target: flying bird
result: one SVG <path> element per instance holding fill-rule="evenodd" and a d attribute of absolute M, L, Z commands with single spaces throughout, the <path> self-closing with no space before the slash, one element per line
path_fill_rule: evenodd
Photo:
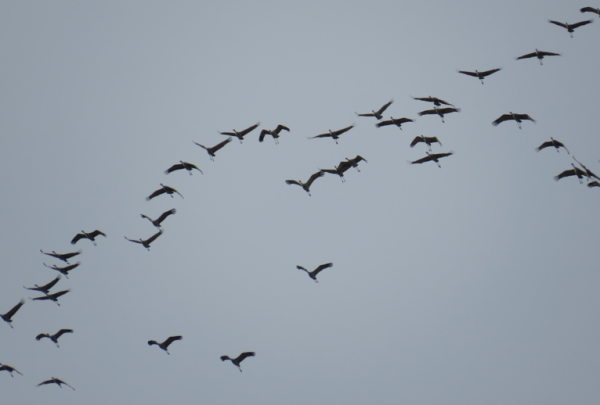
<path fill-rule="evenodd" d="M 427 144 L 429 151 L 431 151 L 431 144 L 434 143 L 439 143 L 441 147 L 442 146 L 443 146 L 437 137 L 425 137 L 423 135 L 413 138 L 415 139 L 411 142 L 410 147 L 412 148 L 419 143 L 423 142 Z"/>
<path fill-rule="evenodd" d="M 433 161 L 441 168 L 440 164 L 439 163 L 439 159 L 445 157 L 449 156 L 453 154 L 453 152 L 445 153 L 434 154 L 430 154 L 426 152 L 427 156 L 415 161 L 409 163 L 414 164 L 419 164 L 424 163 L 429 161 Z"/>
<path fill-rule="evenodd" d="M 431 96 L 420 98 L 413 97 L 411 96 L 414 100 L 418 100 L 423 101 L 430 102 L 434 103 L 435 106 L 447 105 L 455 107 L 454 106 L 454 105 L 447 102 L 436 97 L 431 97 Z"/>
<path fill-rule="evenodd" d="M 291 180 L 287 180 L 285 181 L 287 185 L 295 184 L 300 186 L 307 192 L 309 196 L 311 196 L 310 191 L 310 187 L 313 182 L 318 178 L 323 176 L 325 174 L 321 171 L 318 172 L 313 174 L 305 184 L 301 181 Z"/>
<path fill-rule="evenodd" d="M 260 122 L 258 122 L 258 123 L 243 130 L 239 132 L 234 129 L 233 132 L 218 132 L 223 135 L 233 136 L 237 137 L 240 141 L 241 144 L 244 136 L 252 131 L 257 128 L 260 124 Z"/>
<path fill-rule="evenodd" d="M 275 144 L 279 144 L 278 138 L 281 136 L 279 135 L 282 130 L 288 131 L 289 132 L 290 131 L 288 127 L 282 125 L 278 125 L 274 130 L 270 130 L 264 129 L 261 132 L 259 136 L 259 142 L 263 142 L 264 139 L 266 135 L 270 135 L 274 138 Z"/>
<path fill-rule="evenodd" d="M 367 163 L 369 162 L 361 156 L 359 155 L 358 154 L 355 158 L 351 159 L 346 158 L 346 162 L 345 162 L 341 162 L 340 165 L 344 164 L 347 162 L 351 166 L 355 168 L 359 173 L 360 171 L 359 167 L 358 169 L 358 164 L 360 161 L 364 161 Z"/>
<path fill-rule="evenodd" d="M 445 108 L 439 109 L 435 107 L 434 108 L 434 109 L 429 110 L 425 110 L 421 112 L 418 113 L 419 116 L 428 115 L 432 115 L 436 114 L 440 116 L 443 123 L 444 123 L 444 114 L 447 114 L 455 112 L 460 112 L 461 110 L 457 108 Z"/>
<path fill-rule="evenodd" d="M 221 361 L 229 360 L 235 365 L 237 366 L 240 372 L 242 372 L 240 365 L 241 362 L 246 358 L 255 356 L 255 352 L 244 352 L 239 355 L 239 356 L 234 359 L 233 359 L 226 355 L 220 357 Z"/>
<path fill-rule="evenodd" d="M 543 65 L 542 59 L 546 56 L 560 56 L 560 54 L 551 52 L 540 51 L 536 48 L 535 52 L 527 54 L 521 56 L 516 58 L 517 60 L 529 58 L 536 57 L 540 60 L 540 65 Z"/>
<path fill-rule="evenodd" d="M 345 162 L 341 162 L 339 166 L 334 166 L 334 169 L 320 169 L 321 172 L 326 173 L 335 174 L 339 176 L 342 182 L 345 182 L 344 173 L 346 171 L 351 167 L 352 167 L 350 163 L 343 161 Z"/>
<path fill-rule="evenodd" d="M 37 284 L 30 288 L 24 286 L 22 287 L 29 290 L 38 291 L 44 293 L 44 294 L 48 294 L 50 289 L 61 279 L 61 276 L 59 275 L 52 281 L 42 286 L 38 286 Z"/>
<path fill-rule="evenodd" d="M 600 180 L 600 177 L 599 177 L 592 172 L 584 165 L 580 162 L 574 157 L 573 158 L 579 165 L 583 167 L 583 168 L 586 173 L 587 178 L 588 176 L 588 181 L 593 177 L 599 180 Z"/>
<path fill-rule="evenodd" d="M 124 238 L 130 241 L 136 243 L 142 244 L 149 252 L 150 248 L 150 244 L 164 232 L 160 229 L 159 232 L 155 234 L 149 238 L 145 240 L 140 239 L 138 240 L 133 240 L 126 237 Z"/>
<path fill-rule="evenodd" d="M 381 121 L 374 125 L 379 128 L 385 126 L 391 125 L 395 125 L 402 130 L 401 124 L 408 122 L 415 122 L 411 119 L 405 118 L 406 117 L 396 119 L 392 117 L 389 117 L 392 119 L 384 121 Z"/>
<path fill-rule="evenodd" d="M 15 377 L 13 376 L 13 372 L 15 372 L 21 375 L 24 375 L 21 373 L 13 367 L 9 366 L 10 365 L 2 364 L 0 362 L 0 371 L 7 371 L 10 373 L 11 377 Z"/>
<path fill-rule="evenodd" d="M 600 15 L 600 8 L 585 7 L 579 10 L 583 13 L 588 12 L 591 12 Z"/>
<path fill-rule="evenodd" d="M 312 279 L 317 283 L 318 283 L 318 281 L 316 277 L 318 273 L 327 268 L 333 267 L 333 263 L 327 263 L 319 266 L 314 270 L 313 271 L 309 271 L 305 268 L 301 266 L 297 265 L 296 267 L 297 269 L 305 271 L 309 276 Z"/>
<path fill-rule="evenodd" d="M 581 185 L 583 182 L 582 180 L 585 175 L 587 178 L 587 173 L 584 171 L 578 168 L 573 164 L 571 164 L 573 168 L 573 169 L 566 170 L 554 177 L 554 180 L 557 181 L 563 178 L 573 176 L 577 176 Z"/>
<path fill-rule="evenodd" d="M 157 345 L 162 349 L 168 354 L 170 354 L 168 351 L 168 347 L 172 342 L 183 339 L 182 338 L 182 336 L 171 336 L 163 342 L 159 343 L 153 340 L 148 341 L 148 345 Z"/>
<path fill-rule="evenodd" d="M 14 315 L 20 308 L 25 302 L 26 301 L 22 299 L 18 304 L 14 306 L 11 310 L 4 314 L 0 314 L 0 318 L 1 318 L 10 325 L 11 328 L 13 328 L 12 323 L 12 318 Z"/>
<path fill-rule="evenodd" d="M 594 187 L 600 187 L 600 182 L 597 181 L 593 181 L 589 183 L 588 184 L 587 186 L 591 188 Z"/>
<path fill-rule="evenodd" d="M 333 131 L 329 130 L 329 133 L 326 133 L 318 135 L 313 137 L 309 137 L 308 139 L 322 138 L 327 137 L 331 137 L 335 140 L 336 144 L 338 143 L 337 139 L 338 139 L 340 135 L 348 131 L 354 127 L 354 125 L 352 125 L 345 128 L 335 131 Z"/>
<path fill-rule="evenodd" d="M 356 113 L 356 115 L 361 116 L 371 117 L 375 117 L 379 120 L 383 119 L 382 118 L 382 113 L 393 103 L 393 99 L 384 105 L 377 111 L 372 110 L 372 113 L 368 113 L 362 114 Z"/>
<path fill-rule="evenodd" d="M 573 37 L 573 33 L 575 29 L 581 26 L 586 25 L 593 22 L 593 20 L 587 20 L 572 24 L 564 23 L 552 20 L 549 20 L 550 23 L 560 26 L 566 29 L 570 34 L 571 38 Z"/>
<path fill-rule="evenodd" d="M 45 266 L 51 269 L 58 271 L 62 274 L 66 276 L 67 280 L 68 278 L 68 272 L 74 269 L 79 266 L 82 263 L 80 262 L 75 263 L 75 264 L 63 267 L 62 268 L 55 265 L 51 266 L 48 266 L 48 265 L 44 263 L 44 267 Z"/>
<path fill-rule="evenodd" d="M 40 248 L 40 252 L 47 255 L 54 257 L 65 262 L 69 265 L 68 259 L 77 255 L 81 254 L 82 251 L 80 250 L 77 252 L 68 253 L 62 254 L 57 253 L 54 251 L 51 252 L 53 253 L 49 253 L 43 252 Z"/>
<path fill-rule="evenodd" d="M 543 149 L 549 147 L 555 147 L 555 148 L 558 154 L 559 152 L 559 148 L 562 147 L 566 150 L 568 154 L 570 154 L 568 150 L 563 143 L 560 142 L 555 140 L 551 136 L 551 141 L 549 141 L 545 142 L 535 149 L 538 152 Z"/>
<path fill-rule="evenodd" d="M 476 77 L 480 80 L 483 85 L 484 83 L 483 79 L 485 78 L 485 77 L 490 75 L 501 70 L 501 68 L 496 68 L 498 69 L 494 69 L 482 72 L 475 70 L 475 72 L 465 71 L 459 71 L 459 74 L 460 73 L 471 76 Z"/>
<path fill-rule="evenodd" d="M 202 170 L 199 169 L 196 165 L 186 162 L 184 162 L 180 160 L 180 164 L 176 164 L 172 166 L 163 173 L 168 174 L 174 171 L 180 170 L 184 169 L 188 171 L 189 175 L 192 175 L 192 170 L 194 169 L 198 170 L 201 174 L 203 174 Z"/>
<path fill-rule="evenodd" d="M 35 300 L 49 300 L 54 301 L 59 307 L 58 298 L 61 296 L 69 292 L 71 290 L 64 290 L 52 294 L 48 294 L 44 296 L 32 298 L 30 299 Z"/>
<path fill-rule="evenodd" d="M 529 120 L 535 123 L 536 121 L 528 115 L 526 114 L 516 114 L 511 112 L 508 114 L 504 114 L 502 115 L 494 121 L 492 123 L 493 126 L 496 126 L 502 122 L 509 120 L 515 120 L 517 123 L 520 130 L 521 128 L 521 124 L 522 120 Z"/>
<path fill-rule="evenodd" d="M 53 335 L 48 334 L 46 333 L 42 333 L 36 336 L 36 340 L 39 341 L 43 338 L 48 338 L 55 343 L 57 347 L 59 347 L 58 340 L 63 334 L 68 333 L 73 333 L 73 329 L 61 329 Z"/>
<path fill-rule="evenodd" d="M 177 190 L 171 187 L 163 185 L 162 183 L 159 184 L 163 187 L 155 191 L 149 196 L 145 199 L 148 201 L 155 197 L 165 193 L 169 194 L 173 199 L 173 194 L 175 193 L 179 194 L 182 198 L 184 198 Z"/>
<path fill-rule="evenodd" d="M 38 384 L 37 386 L 45 385 L 50 384 L 57 384 L 61 389 L 63 384 L 69 387 L 75 391 L 75 389 L 67 383 L 57 378 L 53 377 L 51 379 L 44 381 Z"/>
<path fill-rule="evenodd" d="M 81 239 L 87 239 L 91 240 L 94 245 L 96 246 L 95 238 L 100 235 L 106 237 L 106 234 L 98 230 L 96 230 L 90 233 L 86 233 L 86 232 L 82 230 L 81 233 L 79 233 L 72 239 L 71 244 L 75 244 Z"/>
<path fill-rule="evenodd" d="M 176 209 L 172 209 L 163 213 L 155 220 L 153 220 L 149 217 L 143 214 L 140 214 L 142 218 L 146 218 L 147 219 L 156 227 L 160 229 L 161 227 L 160 225 L 168 216 L 176 213 Z"/>
<path fill-rule="evenodd" d="M 226 140 L 214 146 L 209 148 L 203 145 L 193 141 L 193 143 L 201 147 L 206 150 L 209 155 L 211 160 L 214 161 L 215 153 L 222 148 L 232 140 L 232 138 L 231 137 Z"/>

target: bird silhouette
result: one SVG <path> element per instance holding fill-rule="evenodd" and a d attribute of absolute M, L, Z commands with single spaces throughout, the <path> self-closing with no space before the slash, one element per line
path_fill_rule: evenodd
<path fill-rule="evenodd" d="M 559 148 L 562 147 L 566 150 L 568 154 L 570 154 L 568 150 L 563 143 L 560 142 L 555 140 L 551 136 L 551 141 L 549 141 L 545 142 L 535 149 L 538 152 L 543 149 L 549 147 L 555 147 L 555 148 L 558 154 L 559 152 Z"/>
<path fill-rule="evenodd" d="M 37 386 L 40 386 L 50 384 L 57 384 L 61 389 L 63 384 L 67 386 L 75 391 L 75 388 L 74 388 L 64 381 L 54 377 L 51 377 L 51 379 L 44 381 L 38 384 Z"/>
<path fill-rule="evenodd" d="M 395 125 L 400 129 L 402 130 L 401 124 L 409 122 L 414 122 L 413 120 L 405 117 L 396 119 L 390 116 L 390 120 L 381 121 L 374 125 L 379 128 L 384 126 Z"/>
<path fill-rule="evenodd" d="M 127 240 L 131 242 L 142 244 L 149 252 L 150 248 L 150 244 L 164 232 L 161 230 L 149 238 L 145 240 L 140 239 L 138 240 L 133 240 L 126 237 L 124 238 Z"/>
<path fill-rule="evenodd" d="M 12 318 L 14 315 L 20 308 L 25 302 L 26 301 L 22 299 L 18 304 L 14 306 L 11 310 L 4 314 L 0 314 L 0 318 L 1 318 L 10 325 L 11 328 L 13 328 L 12 323 Z"/>
<path fill-rule="evenodd" d="M 516 58 L 517 60 L 530 58 L 535 57 L 537 57 L 540 62 L 540 65 L 543 65 L 542 59 L 547 56 L 561 56 L 560 54 L 551 52 L 540 51 L 536 48 L 535 52 L 529 53 Z"/>
<path fill-rule="evenodd" d="M 307 138 L 310 139 L 321 138 L 328 137 L 332 137 L 335 141 L 337 145 L 338 143 L 337 139 L 338 139 L 340 135 L 348 131 L 354 127 L 354 125 L 352 125 L 345 128 L 335 131 L 328 130 L 330 132 Z"/>
<path fill-rule="evenodd" d="M 323 176 L 325 174 L 321 171 L 318 172 L 313 174 L 306 183 L 301 182 L 303 181 L 289 180 L 285 180 L 286 184 L 290 185 L 293 184 L 301 186 L 308 194 L 310 196 L 311 196 L 310 191 L 310 187 L 314 181 L 318 178 Z"/>
<path fill-rule="evenodd" d="M 233 132 L 219 132 L 220 134 L 229 136 L 233 136 L 237 137 L 240 141 L 241 144 L 244 136 L 252 131 L 257 128 L 260 124 L 260 122 L 258 122 L 258 123 L 243 130 L 238 132 L 234 128 Z"/>
<path fill-rule="evenodd" d="M 58 271 L 62 274 L 66 276 L 67 280 L 69 278 L 68 276 L 68 272 L 74 269 L 79 266 L 82 263 L 80 262 L 75 263 L 75 264 L 63 267 L 59 267 L 55 265 L 49 267 L 46 263 L 42 263 L 45 264 L 43 265 L 51 269 Z"/>
<path fill-rule="evenodd" d="M 439 163 L 439 159 L 445 157 L 449 156 L 453 154 L 453 152 L 446 153 L 430 154 L 426 152 L 427 156 L 422 158 L 415 161 L 409 162 L 412 164 L 421 164 L 429 161 L 433 161 L 441 168 L 440 164 Z"/>
<path fill-rule="evenodd" d="M 71 240 L 71 244 L 75 244 L 81 239 L 87 239 L 91 240 L 94 245 L 96 246 L 95 238 L 100 235 L 106 237 L 106 234 L 98 230 L 96 230 L 90 233 L 86 233 L 86 232 L 82 230 L 81 233 L 79 233 Z"/>
<path fill-rule="evenodd" d="M 203 174 L 202 170 L 199 169 L 196 165 L 186 162 L 184 162 L 180 160 L 180 163 L 172 166 L 163 173 L 168 174 L 174 171 L 180 170 L 184 169 L 188 171 L 189 175 L 192 175 L 192 170 L 194 169 L 198 170 L 201 174 Z"/>
<path fill-rule="evenodd" d="M 460 112 L 461 110 L 457 108 L 443 108 L 439 109 L 435 107 L 434 108 L 434 109 L 429 110 L 425 110 L 418 113 L 419 116 L 428 115 L 435 115 L 435 114 L 439 115 L 443 123 L 445 122 L 444 119 L 444 115 L 447 114 L 455 112 Z"/>
<path fill-rule="evenodd" d="M 156 227 L 160 229 L 161 228 L 160 224 L 170 215 L 172 215 L 176 213 L 176 209 L 172 209 L 163 213 L 155 220 L 153 220 L 149 217 L 143 214 L 140 214 L 142 218 L 146 218 L 147 219 Z"/>
<path fill-rule="evenodd" d="M 259 137 L 259 142 L 263 142 L 264 139 L 266 135 L 270 135 L 274 138 L 275 144 L 279 144 L 278 138 L 281 136 L 279 135 L 282 130 L 288 131 L 289 133 L 290 129 L 287 127 L 282 125 L 278 125 L 274 130 L 263 129 L 260 134 Z"/>
<path fill-rule="evenodd" d="M 232 138 L 231 137 L 226 140 L 212 147 L 207 147 L 203 145 L 193 141 L 193 143 L 201 147 L 206 150 L 209 155 L 211 160 L 214 161 L 215 153 L 222 148 L 232 140 Z"/>
<path fill-rule="evenodd" d="M 159 343 L 153 340 L 148 341 L 148 345 L 157 345 L 162 349 L 168 354 L 170 354 L 168 351 L 168 347 L 172 342 L 183 339 L 182 338 L 182 336 L 171 336 L 163 342 Z"/>
<path fill-rule="evenodd" d="M 24 286 L 22 287 L 29 290 L 37 291 L 41 292 L 45 294 L 48 294 L 50 289 L 62 278 L 59 274 L 55 279 L 48 283 L 42 286 L 38 286 L 36 283 L 34 286 L 29 288 Z"/>
<path fill-rule="evenodd" d="M 31 300 L 50 300 L 54 302 L 60 307 L 60 303 L 58 302 L 58 298 L 65 294 L 69 292 L 71 290 L 64 290 L 52 294 L 48 294 L 40 297 L 31 298 Z"/>
<path fill-rule="evenodd" d="M 241 362 L 246 358 L 255 356 L 255 352 L 243 352 L 237 357 L 233 359 L 226 355 L 220 357 L 221 361 L 229 360 L 235 365 L 237 366 L 240 372 L 242 372 L 240 365 Z"/>
<path fill-rule="evenodd" d="M 436 97 L 431 97 L 431 96 L 419 98 L 410 96 L 415 100 L 416 100 L 435 103 L 434 104 L 435 106 L 448 105 L 454 107 L 454 105 L 447 102 Z"/>
<path fill-rule="evenodd" d="M 182 198 L 184 198 L 177 190 L 171 187 L 163 185 L 162 183 L 159 184 L 163 187 L 155 191 L 149 196 L 145 199 L 148 201 L 154 198 L 155 197 L 165 193 L 170 195 L 172 199 L 173 197 L 174 192 L 175 193 L 179 194 Z"/>
<path fill-rule="evenodd" d="M 527 114 L 516 114 L 511 112 L 508 114 L 504 114 L 502 115 L 494 121 L 492 123 L 493 126 L 496 126 L 502 122 L 509 120 L 515 120 L 517 123 L 520 130 L 521 128 L 521 124 L 522 120 L 527 120 L 531 121 L 535 123 L 536 121 Z"/>
<path fill-rule="evenodd" d="M 40 248 L 40 252 L 47 255 L 54 257 L 65 262 L 69 265 L 68 259 L 82 253 L 81 249 L 77 252 L 68 253 L 62 254 L 57 253 L 54 251 L 51 252 L 53 253 L 49 253 L 43 252 Z"/>
<path fill-rule="evenodd" d="M 354 113 L 358 116 L 372 117 L 376 117 L 376 119 L 381 120 L 382 118 L 382 113 L 393 103 L 393 99 L 384 105 L 377 111 L 372 110 L 372 113 L 363 113 L 365 114 Z"/>
<path fill-rule="evenodd" d="M 572 24 L 564 23 L 552 20 L 549 20 L 550 23 L 560 26 L 566 29 L 570 34 L 571 38 L 573 37 L 573 33 L 575 29 L 581 26 L 589 24 L 593 22 L 593 20 L 587 20 Z"/>
<path fill-rule="evenodd" d="M 487 70 L 489 71 L 478 72 L 480 71 L 475 70 L 475 72 L 465 71 L 459 71 L 459 74 L 460 73 L 471 76 L 476 77 L 480 80 L 483 85 L 484 83 L 483 79 L 485 78 L 485 77 L 490 75 L 501 70 L 501 68 L 496 68 L 498 69 Z"/>
<path fill-rule="evenodd" d="M 11 377 L 15 377 L 13 376 L 13 372 L 15 372 L 21 375 L 24 375 L 21 373 L 13 367 L 9 366 L 10 365 L 2 364 L 0 362 L 0 371 L 7 371 L 10 373 Z"/>
<path fill-rule="evenodd" d="M 443 146 L 437 137 L 425 137 L 422 135 L 414 138 L 410 145 L 411 149 L 412 148 L 419 143 L 423 142 L 427 144 L 429 151 L 431 151 L 431 144 L 434 143 L 439 143 L 441 147 L 442 146 Z"/>
<path fill-rule="evenodd" d="M 309 271 L 305 268 L 301 266 L 297 265 L 296 267 L 297 269 L 305 271 L 309 276 L 312 279 L 317 283 L 318 283 L 318 281 L 316 277 L 318 273 L 327 268 L 333 267 L 333 263 L 325 263 L 327 264 L 322 264 L 312 271 Z"/>
<path fill-rule="evenodd" d="M 73 333 L 73 329 L 60 329 L 59 331 L 52 335 L 46 333 L 42 333 L 36 336 L 36 340 L 39 341 L 43 338 L 48 338 L 53 342 L 55 343 L 57 347 L 59 347 L 58 340 L 63 334 L 68 333 Z"/>

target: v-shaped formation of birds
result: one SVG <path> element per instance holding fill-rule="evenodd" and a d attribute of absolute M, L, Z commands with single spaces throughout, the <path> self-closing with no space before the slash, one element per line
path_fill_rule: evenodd
<path fill-rule="evenodd" d="M 55 279 L 41 286 L 23 287 L 43 294 L 30 299 L 34 301 L 52 301 L 60 306 L 58 299 L 69 292 L 69 289 L 51 293 L 49 292 L 60 280 L 62 275 L 69 279 L 69 272 L 77 268 L 81 263 L 70 264 L 68 260 L 80 254 L 81 250 L 70 253 L 40 252 L 66 263 L 63 267 L 42 263 L 47 267 L 60 273 Z M 344 173 L 352 167 L 359 171 L 358 164 L 366 159 L 358 155 L 352 159 L 347 158 L 332 169 L 319 169 L 304 182 L 300 180 L 285 180 L 286 185 L 299 185 L 311 196 L 310 187 L 315 181 L 326 174 L 336 174 L 345 183 Z M 448 102 L 436 97 L 411 97 L 415 100 L 433 103 L 433 108 L 419 112 L 418 116 L 431 115 L 438 115 L 444 124 L 444 116 L 462 111 Z M 584 177 L 588 182 L 588 187 L 600 187 L 600 178 L 579 161 L 573 157 L 578 166 L 571 162 L 571 168 L 555 176 L 555 180 L 575 175 L 582 184 Z M 410 144 L 411 148 L 423 142 L 429 147 L 425 157 L 409 162 L 411 164 L 420 164 L 433 161 L 441 168 L 440 159 L 453 155 L 453 152 L 437 153 L 429 153 L 434 143 L 442 145 L 438 138 L 420 135 L 414 138 Z M 355 113 L 360 117 L 373 117 L 377 119 L 376 127 L 395 126 L 402 130 L 402 124 L 414 123 L 413 119 L 404 117 L 385 120 L 383 114 L 392 104 L 392 99 L 380 108 L 367 113 Z M 206 151 L 212 161 L 215 157 L 217 152 L 226 146 L 235 136 L 242 143 L 246 135 L 258 128 L 259 122 L 241 131 L 218 132 L 230 137 L 210 148 L 194 141 L 192 142 Z M 124 237 L 128 241 L 140 244 L 150 251 L 150 244 L 163 234 L 162 223 L 171 215 L 177 214 L 174 208 L 163 213 L 155 220 L 141 213 L 141 217 L 148 219 L 159 231 L 146 239 L 131 239 Z M 496 126 L 505 121 L 515 120 L 520 130 L 523 121 L 536 121 L 527 114 L 510 112 L 499 117 L 491 123 Z M 262 129 L 259 136 L 259 142 L 263 142 L 266 136 L 271 136 L 277 145 L 282 131 L 290 132 L 289 128 L 283 125 L 278 125 L 273 129 Z M 194 169 L 203 174 L 202 170 L 192 163 L 180 161 L 164 171 L 165 175 L 184 169 L 192 176 Z M 89 233 L 84 231 L 75 235 L 70 244 L 74 245 L 83 239 L 88 239 L 96 246 L 95 239 L 99 236 L 107 237 L 100 229 Z M 330 128 L 327 132 L 308 138 L 313 139 L 330 137 L 337 143 L 341 136 L 356 126 L 351 125 L 333 132 Z M 161 187 L 146 197 L 147 202 L 163 194 L 168 194 L 173 198 L 174 194 L 184 198 L 176 189 L 160 183 Z M 53 334 L 41 333 L 34 338 L 38 341 L 46 337 L 59 347 L 58 340 L 63 334 L 72 334 L 74 330 L 62 328 Z M 561 56 L 557 53 L 537 50 L 515 58 L 518 60 L 536 57 L 543 66 L 543 58 L 550 56 Z M 478 78 L 484 85 L 484 78 L 500 71 L 500 67 L 485 71 L 459 71 L 459 73 Z M 164 342 L 149 340 L 148 345 L 156 345 L 169 354 L 168 348 L 174 342 L 182 339 L 181 335 L 169 336 Z M 592 23 L 592 19 L 571 24 L 548 20 L 553 24 L 565 28 L 572 37 L 576 28 Z M 311 279 L 318 283 L 317 276 L 322 270 L 332 267 L 333 262 L 320 265 L 311 271 L 299 265 L 295 268 L 306 272 Z M 534 150 L 539 151 L 553 146 L 557 152 L 562 148 L 569 154 L 567 146 L 552 137 Z M 223 361 L 229 360 L 241 371 L 240 363 L 248 357 L 253 357 L 256 353 L 249 351 L 232 358 L 226 355 L 219 357 Z M 0 317 L 13 328 L 12 322 L 15 315 L 26 301 L 22 300 Z M 53 384 L 74 388 L 59 378 L 52 377 L 36 385 L 38 386 Z M 15 367 L 0 363 L 0 371 L 6 371 L 13 377 L 13 372 L 23 376 Z M 589 12 L 600 15 L 600 8 L 585 7 L 580 10 L 583 14 Z"/>

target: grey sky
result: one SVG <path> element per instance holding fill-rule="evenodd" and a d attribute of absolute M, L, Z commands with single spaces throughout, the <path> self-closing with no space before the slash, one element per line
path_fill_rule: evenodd
<path fill-rule="evenodd" d="M 13 318 L 14 329 L 0 323 L 0 362 L 16 367 L 24 376 L 0 373 L 2 403 L 55 405 L 124 403 L 231 404 L 381 403 L 470 405 L 595 403 L 599 395 L 598 205 L 600 189 L 589 189 L 572 177 L 555 182 L 552 177 L 571 167 L 572 156 L 600 174 L 597 113 L 598 21 L 576 30 L 573 37 L 547 19 L 572 23 L 593 17 L 578 10 L 595 4 L 551 1 L 432 1 L 211 2 L 41 1 L 4 2 L 0 10 L 0 49 L 2 53 L 0 167 L 3 187 L 0 241 L 5 261 L 0 276 L 0 312 L 5 313 L 23 297 L 27 302 Z M 53 289 L 71 289 L 57 304 L 28 300 L 37 295 L 21 288 L 51 281 L 57 274 L 42 264 L 62 264 L 38 251 L 69 252 L 82 248 L 81 265 Z M 346 173 L 346 184 L 330 174 L 314 182 L 310 197 L 298 186 L 284 184 L 286 179 L 307 180 L 312 173 L 359 154 L 369 161 Z M 211 146 L 227 139 L 216 131 L 242 130 L 258 121 L 262 124 L 241 143 L 235 138 L 213 160 L 191 141 Z M 437 136 L 444 146 L 433 145 L 434 152 L 455 152 L 436 164 L 408 165 L 426 154 L 426 145 L 408 146 L 416 135 Z M 174 207 L 178 212 L 163 222 L 164 233 L 149 251 L 123 238 L 147 238 L 157 231 L 140 213 L 154 218 Z M 355 116 L 377 108 L 394 98 L 385 115 L 415 119 L 402 127 L 375 128 L 376 119 Z M 445 118 L 416 115 L 432 105 L 411 98 L 431 95 L 448 101 L 462 110 Z M 538 122 L 492 124 L 493 120 L 510 111 L 529 114 Z M 84 239 L 74 247 L 69 242 L 80 230 L 106 232 L 96 247 Z M 245 351 L 257 353 L 242 363 L 243 373 L 218 358 Z M 34 341 L 38 333 L 54 333 L 64 327 L 75 331 L 61 338 L 59 350 L 50 340 Z M 288 125 L 277 146 L 270 137 L 258 143 L 259 130 Z M 184 336 L 167 353 L 146 343 L 173 335 Z M 196 164 L 205 173 L 162 172 L 181 160 Z M 176 188 L 185 198 L 163 196 L 144 201 L 162 183 Z M 353 124 L 357 125 L 338 140 L 306 138 Z M 504 69 L 481 82 L 456 72 L 500 68 Z M 314 267 L 333 262 L 314 282 L 294 266 Z M 564 143 L 571 152 L 533 149 L 552 137 Z M 561 57 L 515 61 L 536 49 L 561 53 Z M 35 384 L 54 376 L 69 382 L 77 391 Z"/>

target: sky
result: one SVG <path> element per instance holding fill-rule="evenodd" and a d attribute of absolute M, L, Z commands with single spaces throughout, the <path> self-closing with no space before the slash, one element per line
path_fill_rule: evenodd
<path fill-rule="evenodd" d="M 26 299 L 11 325 L 0 322 L 0 362 L 15 367 L 23 376 L 0 372 L 3 403 L 52 405 L 125 403 L 232 404 L 449 404 L 595 404 L 599 395 L 600 276 L 597 265 L 599 188 L 589 188 L 572 177 L 554 181 L 553 177 L 572 167 L 573 157 L 600 174 L 600 139 L 597 134 L 598 18 L 578 9 L 596 4 L 549 1 L 254 1 L 105 1 L 101 2 L 41 1 L 3 2 L 0 6 L 0 50 L 2 54 L 0 168 L 3 187 L 0 238 L 4 261 L 0 276 L 0 314 Z M 82 262 L 52 290 L 71 290 L 56 303 L 29 300 L 39 295 L 24 288 L 54 280 L 57 273 L 43 265 L 63 264 L 39 251 L 83 252 L 69 262 Z M 358 155 L 368 160 L 345 173 L 346 183 L 330 173 L 312 183 L 311 196 L 287 179 L 306 181 L 312 174 Z M 212 146 L 228 138 L 218 132 L 244 129 L 259 122 L 259 128 L 217 152 L 213 162 L 194 142 Z M 440 97 L 462 110 L 444 118 L 417 115 L 432 105 L 410 97 Z M 433 153 L 454 152 L 439 163 L 408 164 L 425 156 L 426 145 L 408 146 L 419 135 L 439 137 Z M 147 250 L 123 238 L 146 239 L 158 231 L 140 213 L 155 218 L 174 207 L 178 211 L 163 222 L 163 233 Z M 376 118 L 356 116 L 393 101 L 383 117 L 414 119 L 401 127 L 375 128 Z M 505 122 L 495 127 L 490 123 L 509 111 L 529 114 L 537 122 Z M 269 137 L 258 143 L 259 132 L 281 124 L 290 128 L 276 143 Z M 595 23 L 576 29 L 573 37 L 548 19 L 572 23 L 592 18 Z M 163 172 L 181 160 L 197 165 L 205 173 Z M 108 236 L 70 245 L 77 232 L 97 229 Z M 543 61 L 515 59 L 537 49 L 562 54 Z M 162 182 L 183 194 L 145 200 Z M 336 144 L 332 139 L 306 139 L 355 124 Z M 564 143 L 570 151 L 534 151 L 552 137 Z M 255 351 L 238 369 L 218 357 Z M 319 273 L 317 284 L 295 266 L 311 269 L 330 261 L 334 266 Z M 457 71 L 503 69 L 481 82 Z M 52 377 L 63 379 L 77 390 L 35 385 Z M 74 329 L 59 339 L 60 348 L 36 335 Z M 183 335 L 165 352 L 147 342 Z"/>

